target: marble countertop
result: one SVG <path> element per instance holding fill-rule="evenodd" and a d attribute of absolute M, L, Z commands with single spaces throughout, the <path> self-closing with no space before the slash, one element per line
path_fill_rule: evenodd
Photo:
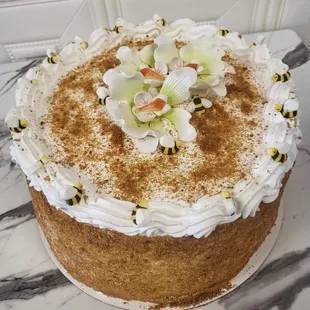
<path fill-rule="evenodd" d="M 0 229 L 0 309 L 42 309 L 46 310 L 57 309 L 69 310 L 92 309 L 115 309 L 114 307 L 103 304 L 82 292 L 69 282 L 56 267 L 50 259 L 42 243 L 24 176 L 19 168 L 11 162 L 9 151 L 11 140 L 10 134 L 4 124 L 4 119 L 7 112 L 15 103 L 14 94 L 17 79 L 23 75 L 29 68 L 40 62 L 39 60 L 0 65 Z M 310 125 L 310 83 L 310 64 L 308 51 L 295 32 L 288 30 L 266 33 L 266 41 L 275 57 L 282 58 L 290 67 L 290 71 L 295 82 L 301 105 L 302 117 L 303 142 L 299 147 L 299 155 L 284 194 L 284 222 L 278 239 L 274 248 L 266 261 L 255 275 L 233 292 L 204 308 L 209 310 L 309 310 L 310 294 L 310 200 L 308 195 L 310 191 Z M 246 35 L 246 41 L 253 42 L 257 35 Z"/>

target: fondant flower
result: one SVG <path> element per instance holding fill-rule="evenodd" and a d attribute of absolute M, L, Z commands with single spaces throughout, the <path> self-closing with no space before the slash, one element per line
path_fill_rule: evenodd
<path fill-rule="evenodd" d="M 103 79 L 106 85 L 108 85 L 110 97 L 106 101 L 107 110 L 112 117 L 114 117 L 114 111 L 117 106 L 120 102 L 127 102 L 132 105 L 134 97 L 137 93 L 143 91 L 144 82 L 144 78 L 141 72 L 136 72 L 132 75 L 128 75 L 124 72 L 119 71 L 119 69 L 110 69 L 104 74 Z"/>
<path fill-rule="evenodd" d="M 133 114 L 142 122 L 149 122 L 153 120 L 156 116 L 160 116 L 168 112 L 172 108 L 167 103 L 167 96 L 163 95 L 159 95 L 155 98 L 148 92 L 143 91 L 136 94 L 134 101 L 134 105 L 132 109 Z"/>
<path fill-rule="evenodd" d="M 197 82 L 194 87 L 201 93 L 205 90 L 205 94 L 201 94 L 205 96 L 209 88 L 211 88 L 220 96 L 226 96 L 226 87 L 224 83 L 224 76 L 226 72 L 234 73 L 233 67 L 226 65 L 222 58 L 225 54 L 224 50 L 220 47 L 216 46 L 205 40 L 197 40 L 191 42 L 180 49 L 180 59 L 174 59 L 170 65 L 171 69 L 175 67 L 182 66 L 182 60 L 187 65 L 197 70 L 198 77 Z"/>
<path fill-rule="evenodd" d="M 174 106 L 187 100 L 190 96 L 189 88 L 196 82 L 197 74 L 195 70 L 191 68 L 184 68 L 172 72 L 165 80 L 158 94 L 152 94 L 149 92 L 143 91 L 144 77 L 141 72 L 137 72 L 130 76 L 116 69 L 109 70 L 104 76 L 104 82 L 109 86 L 110 96 L 106 101 L 107 108 L 110 114 L 121 124 L 123 131 L 132 137 L 137 139 L 137 146 L 144 152 L 153 152 L 157 148 L 158 142 L 161 136 L 166 135 L 169 130 L 174 130 L 179 140 L 186 141 L 192 141 L 196 136 L 196 132 L 193 126 L 188 123 L 192 115 L 185 110 Z M 167 127 L 168 123 L 173 129 Z"/>

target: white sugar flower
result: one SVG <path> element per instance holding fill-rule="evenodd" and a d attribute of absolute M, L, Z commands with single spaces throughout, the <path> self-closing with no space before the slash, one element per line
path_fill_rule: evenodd
<path fill-rule="evenodd" d="M 179 141 L 191 141 L 196 138 L 197 133 L 194 128 L 189 122 L 191 114 L 185 110 L 180 108 L 174 108 L 174 106 L 188 99 L 190 96 L 189 88 L 196 82 L 197 76 L 196 71 L 191 68 L 182 68 L 182 69 L 174 71 L 166 78 L 160 91 L 155 97 L 151 93 L 143 91 L 144 78 L 141 72 L 137 72 L 133 75 L 129 76 L 115 69 L 109 70 L 104 76 L 104 81 L 109 87 L 111 96 L 106 101 L 108 111 L 121 125 L 124 132 L 138 140 L 137 145 L 142 152 L 153 152 L 157 147 L 160 137 L 167 134 L 162 121 L 164 117 L 171 123 L 177 132 Z"/>
<path fill-rule="evenodd" d="M 194 87 L 199 89 L 201 92 L 204 88 L 206 91 L 211 88 L 220 96 L 225 96 L 227 92 L 224 80 L 225 73 L 234 73 L 234 69 L 226 64 L 222 59 L 225 54 L 223 48 L 216 46 L 205 40 L 197 40 L 191 42 L 180 49 L 180 56 L 185 64 L 191 64 L 191 66 L 196 65 L 197 69 L 198 77 L 197 82 Z M 176 66 L 181 64 L 181 61 L 177 62 L 175 59 L 170 66 Z"/>
<path fill-rule="evenodd" d="M 152 87 L 160 87 L 163 83 L 168 72 L 168 68 L 166 64 L 164 62 L 160 61 L 156 61 L 154 65 L 154 69 L 147 67 L 140 69 L 140 71 L 143 75 L 145 79 L 144 83 L 149 85 Z"/>
<path fill-rule="evenodd" d="M 136 94 L 134 101 L 134 105 L 132 109 L 133 114 L 137 117 L 139 121 L 144 122 L 149 122 L 153 120 L 156 116 L 160 116 L 168 112 L 171 108 L 167 103 L 167 96 L 163 95 L 159 95 L 155 98 L 148 92 L 143 91 Z"/>

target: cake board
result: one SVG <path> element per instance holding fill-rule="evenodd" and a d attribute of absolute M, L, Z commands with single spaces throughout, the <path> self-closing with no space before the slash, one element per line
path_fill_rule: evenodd
<path fill-rule="evenodd" d="M 163 309 L 175 310 L 184 309 L 189 309 L 195 307 L 199 307 L 203 310 L 209 310 L 208 304 L 217 299 L 229 293 L 242 284 L 254 274 L 265 261 L 275 244 L 281 228 L 283 220 L 283 199 L 280 205 L 276 221 L 271 231 L 259 248 L 251 258 L 246 266 L 241 271 L 238 275 L 231 280 L 232 288 L 213 298 L 192 306 L 184 308 L 173 308 L 167 307 Z M 107 296 L 81 283 L 72 277 L 65 269 L 57 259 L 51 250 L 47 241 L 41 229 L 40 230 L 42 241 L 50 257 L 54 263 L 67 279 L 82 291 L 96 299 L 107 304 L 107 307 L 112 306 L 125 309 L 144 310 L 155 307 L 156 304 L 147 302 L 137 301 L 128 301 Z"/>

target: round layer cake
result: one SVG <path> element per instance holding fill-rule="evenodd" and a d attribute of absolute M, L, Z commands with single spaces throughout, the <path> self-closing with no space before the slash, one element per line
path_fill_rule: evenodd
<path fill-rule="evenodd" d="M 79 281 L 109 296 L 123 299 L 152 302 L 161 306 L 188 306 L 203 302 L 221 293 L 230 287 L 230 281 L 247 263 L 269 233 L 276 220 L 281 194 L 297 155 L 297 145 L 301 138 L 298 114 L 299 105 L 288 67 L 281 60 L 272 58 L 261 36 L 249 45 L 240 34 L 208 25 L 200 25 L 189 19 L 182 19 L 169 24 L 156 14 L 153 19 L 136 26 L 119 19 L 114 30 L 99 29 L 86 41 L 78 37 L 58 54 L 54 51 L 47 51 L 47 57 L 41 65 L 32 69 L 19 81 L 16 95 L 17 105 L 7 116 L 6 122 L 13 135 L 12 158 L 20 166 L 27 177 L 38 221 L 52 250 L 59 261 L 70 274 Z"/>

